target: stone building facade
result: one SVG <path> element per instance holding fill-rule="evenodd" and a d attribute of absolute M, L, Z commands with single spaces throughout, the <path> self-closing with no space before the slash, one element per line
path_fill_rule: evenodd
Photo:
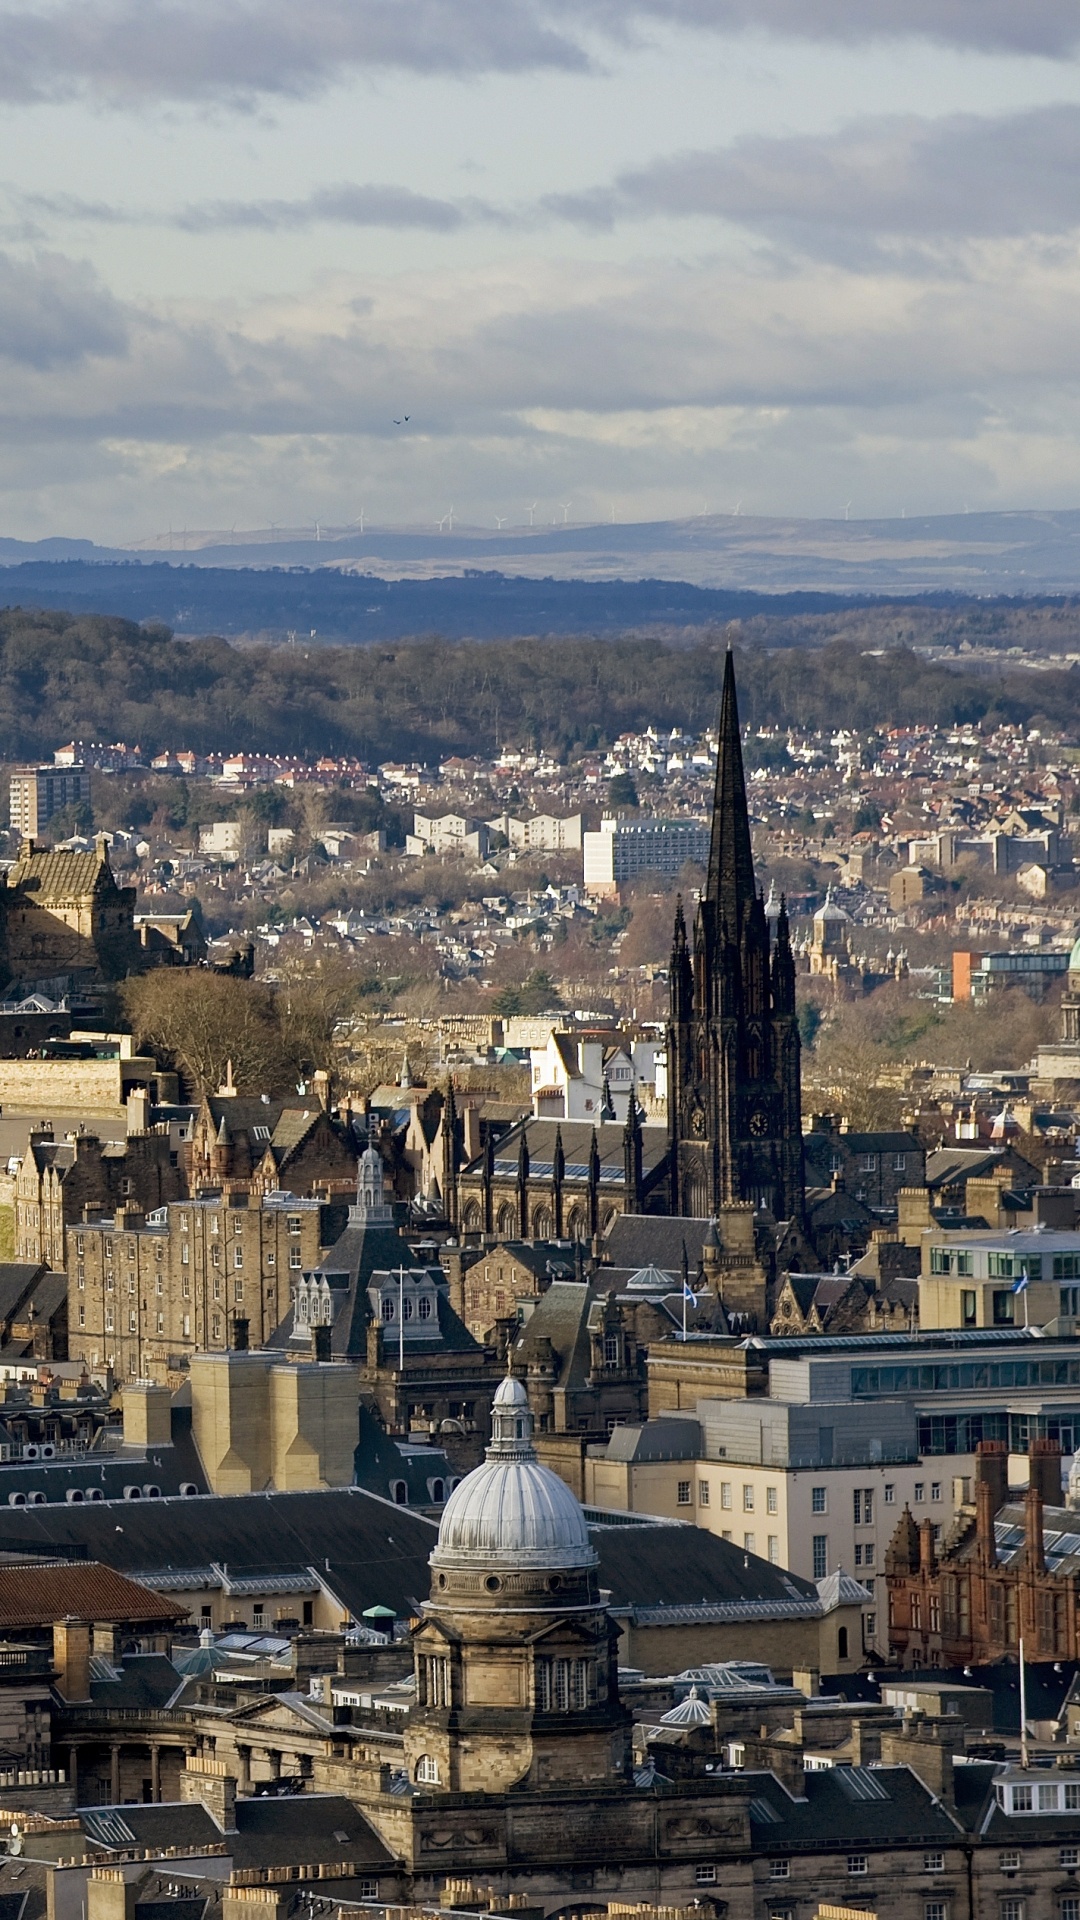
<path fill-rule="evenodd" d="M 167 1126 L 128 1135 L 124 1142 L 105 1142 L 91 1133 L 74 1133 L 59 1141 L 50 1127 L 34 1128 L 14 1182 L 15 1254 L 20 1261 L 44 1261 L 58 1271 L 65 1267 L 67 1229 L 83 1218 L 88 1207 L 104 1211 L 113 1205 L 149 1212 L 181 1197 L 187 1182 Z"/>
<path fill-rule="evenodd" d="M 119 1206 L 112 1217 L 92 1217 L 68 1227 L 66 1261 L 69 1280 L 69 1344 L 72 1357 L 94 1365 L 110 1364 L 121 1379 L 160 1378 L 185 1366 L 196 1351 L 226 1349 L 233 1319 L 247 1320 L 252 1344 L 263 1344 L 291 1310 L 293 1289 L 305 1270 L 313 1269 L 340 1230 L 345 1210 L 335 1204 L 283 1194 L 257 1197 L 218 1194 L 172 1204 L 150 1214 Z"/>
<path fill-rule="evenodd" d="M 263 1195 L 283 1188 L 303 1196 L 330 1190 L 346 1195 L 355 1188 L 358 1154 L 356 1142 L 348 1127 L 328 1112 L 329 1076 L 316 1073 L 312 1094 L 284 1101 L 239 1097 L 228 1082 L 215 1095 L 204 1097 L 191 1125 L 190 1176 L 193 1191 L 225 1188 Z"/>
<path fill-rule="evenodd" d="M 8 983 L 8 991 L 29 990 L 35 982 L 67 980 L 71 986 L 102 980 L 119 980 L 140 967 L 140 945 L 134 929 L 135 888 L 117 886 L 110 867 L 105 839 L 99 838 L 92 852 L 53 851 L 26 839 L 0 893 L 0 969 Z"/>

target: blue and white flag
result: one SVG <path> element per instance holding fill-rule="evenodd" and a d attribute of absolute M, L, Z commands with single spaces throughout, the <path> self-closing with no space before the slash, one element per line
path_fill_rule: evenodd
<path fill-rule="evenodd" d="M 696 1295 L 688 1283 L 685 1282 L 682 1295 L 683 1300 L 691 1304 L 696 1305 Z"/>
<path fill-rule="evenodd" d="M 1012 1293 L 1017 1294 L 1023 1292 L 1028 1288 L 1029 1281 L 1029 1277 L 1027 1273 L 1023 1273 L 1015 1282 L 1012 1288 Z"/>

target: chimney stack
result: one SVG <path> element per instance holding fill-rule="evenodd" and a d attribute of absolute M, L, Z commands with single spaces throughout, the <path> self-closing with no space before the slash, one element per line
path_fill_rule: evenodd
<path fill-rule="evenodd" d="M 1059 1507 L 1063 1505 L 1061 1466 L 1061 1447 L 1058 1441 L 1043 1437 L 1034 1437 L 1029 1444 L 1029 1486 L 1037 1487 L 1044 1506 Z"/>
<path fill-rule="evenodd" d="M 53 1654 L 57 1671 L 56 1688 L 66 1703 L 84 1703 L 90 1700 L 90 1624 L 69 1616 L 53 1622 Z"/>

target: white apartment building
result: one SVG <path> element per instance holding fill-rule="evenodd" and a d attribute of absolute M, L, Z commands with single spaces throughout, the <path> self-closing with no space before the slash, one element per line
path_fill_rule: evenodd
<path fill-rule="evenodd" d="M 539 813 L 530 817 L 520 817 L 504 813 L 488 820 L 487 825 L 492 831 L 503 835 L 513 851 L 565 852 L 582 850 L 582 818 L 580 813 L 563 817 L 548 813 Z"/>
<path fill-rule="evenodd" d="M 657 1056 L 666 1056 L 662 1036 L 629 1039 L 614 1028 L 580 1032 L 551 1029 L 542 1045 L 530 1047 L 533 1112 L 537 1117 L 587 1121 L 598 1124 L 607 1100 L 604 1118 L 625 1123 L 632 1089 L 650 1121 L 656 1110 Z"/>
<path fill-rule="evenodd" d="M 618 892 L 619 885 L 649 870 L 675 876 L 689 861 L 704 867 L 708 859 L 711 829 L 707 823 L 693 819 L 664 819 L 652 817 L 632 821 L 620 816 L 604 816 L 599 832 L 586 832 L 582 837 L 584 887 L 593 897 L 610 897 Z"/>
<path fill-rule="evenodd" d="M 485 858 L 489 849 L 490 833 L 487 824 L 455 812 L 438 815 L 429 815 L 418 810 L 414 814 L 413 834 L 406 836 L 405 853 L 420 858 L 430 853 L 469 856 L 479 862 Z"/>

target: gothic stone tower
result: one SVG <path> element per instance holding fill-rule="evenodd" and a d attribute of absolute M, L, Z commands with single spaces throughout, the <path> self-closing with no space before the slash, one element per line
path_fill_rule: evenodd
<path fill-rule="evenodd" d="M 581 1507 L 569 1487 L 539 1461 L 532 1443 L 532 1417 L 523 1384 L 508 1374 L 495 1396 L 492 1412 L 493 1437 L 484 1462 L 457 1485 L 444 1511 L 432 1560 L 432 1589 L 413 1639 L 417 1696 L 405 1729 L 405 1754 L 409 1776 L 422 1793 L 502 1793 L 514 1787 L 606 1787 L 628 1779 L 630 1714 L 619 1700 L 617 1674 L 618 1633 L 597 1585 L 597 1562 Z"/>
<path fill-rule="evenodd" d="M 754 875 L 732 654 L 728 652 L 724 676 L 707 887 L 697 909 L 691 950 L 681 904 L 677 908 L 671 964 L 668 1040 L 671 1212 L 697 1216 L 714 1215 L 732 1204 L 766 1205 L 778 1219 L 802 1219 L 804 1207 L 799 1040 L 795 1001 L 795 975 L 786 910 L 782 904 L 773 941 Z"/>

